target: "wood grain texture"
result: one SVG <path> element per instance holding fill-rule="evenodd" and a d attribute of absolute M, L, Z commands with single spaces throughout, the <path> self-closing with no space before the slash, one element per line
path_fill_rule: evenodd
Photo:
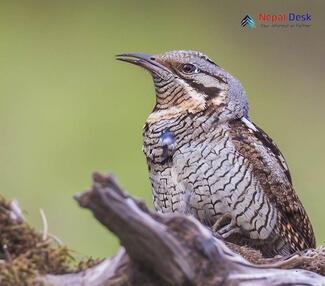
<path fill-rule="evenodd" d="M 142 202 L 134 199 L 121 190 L 112 176 L 103 176 L 95 173 L 93 187 L 89 190 L 76 196 L 76 199 L 82 207 L 90 209 L 96 218 L 106 227 L 119 237 L 123 246 L 114 258 L 107 259 L 98 265 L 79 273 L 63 275 L 53 275 L 40 278 L 46 286 L 70 285 L 74 286 L 85 285 L 105 286 L 136 285 L 215 285 L 222 285 L 227 286 L 242 285 L 325 285 L 325 277 L 307 270 L 312 270 L 325 275 L 325 251 L 321 248 L 298 253 L 289 256 L 266 259 L 256 250 L 223 242 L 219 237 L 213 236 L 211 232 L 194 218 L 178 214 L 170 214 L 164 215 L 151 212 Z"/>

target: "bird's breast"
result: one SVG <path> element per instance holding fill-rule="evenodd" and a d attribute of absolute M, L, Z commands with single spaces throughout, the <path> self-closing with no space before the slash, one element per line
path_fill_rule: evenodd
<path fill-rule="evenodd" d="M 160 121 L 153 124 L 147 122 L 144 128 L 143 136 L 144 142 L 143 146 L 143 150 L 149 162 L 163 164 L 171 160 L 176 150 L 180 148 L 181 145 L 187 142 L 189 136 L 191 136 L 193 128 L 193 124 L 190 119 L 186 116 L 181 116 Z"/>
<path fill-rule="evenodd" d="M 196 217 L 202 222 L 208 225 L 213 225 L 218 218 L 227 212 L 231 213 L 239 227 L 248 232 L 251 238 L 266 238 L 272 233 L 277 217 L 277 213 L 269 203 L 262 188 L 254 174 L 248 160 L 238 152 L 229 134 L 228 125 L 216 127 L 207 132 L 202 128 L 193 128 L 190 133 L 185 132 L 180 136 L 170 127 L 166 136 L 168 143 L 174 144 L 173 153 L 169 160 L 162 162 L 148 160 L 150 172 L 150 178 L 152 182 L 155 208 L 163 212 L 180 212 L 190 214 Z"/>

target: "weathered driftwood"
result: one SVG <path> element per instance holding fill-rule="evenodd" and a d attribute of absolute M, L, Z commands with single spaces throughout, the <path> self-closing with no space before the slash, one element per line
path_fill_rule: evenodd
<path fill-rule="evenodd" d="M 95 286 L 106 285 L 314 285 L 325 285 L 325 277 L 313 272 L 298 268 L 309 269 L 323 273 L 324 259 L 323 249 L 312 250 L 287 257 L 282 257 L 271 259 L 263 259 L 257 251 L 225 243 L 215 236 L 195 219 L 178 214 L 162 215 L 149 211 L 143 202 L 134 199 L 122 191 L 115 181 L 113 177 L 94 174 L 94 183 L 92 189 L 77 195 L 76 199 L 81 207 L 90 209 L 99 221 L 120 239 L 122 247 L 114 257 L 105 260 L 93 267 L 78 273 L 59 275 L 48 275 L 39 279 L 45 284 L 53 286 L 60 285 L 91 285 Z M 263 265 L 252 264 L 242 256 L 250 260 Z M 233 249 L 243 255 L 236 254 Z M 282 269 L 295 267 L 298 269 Z"/>

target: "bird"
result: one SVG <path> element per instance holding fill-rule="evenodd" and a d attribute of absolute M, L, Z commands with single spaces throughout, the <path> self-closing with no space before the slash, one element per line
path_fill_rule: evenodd
<path fill-rule="evenodd" d="M 144 125 L 143 132 L 143 151 L 146 156 L 153 195 L 153 205 L 158 213 L 179 213 L 192 216 L 208 227 L 218 236 L 226 241 L 248 246 L 260 251 L 264 257 L 273 257 L 277 255 L 288 255 L 297 251 L 315 247 L 316 242 L 312 226 L 307 214 L 294 189 L 291 176 L 285 158 L 271 138 L 250 119 L 246 93 L 240 81 L 218 65 L 206 55 L 198 51 L 176 50 L 159 54 L 127 53 L 117 55 L 117 59 L 142 67 L 151 74 L 155 88 L 156 102 Z"/>

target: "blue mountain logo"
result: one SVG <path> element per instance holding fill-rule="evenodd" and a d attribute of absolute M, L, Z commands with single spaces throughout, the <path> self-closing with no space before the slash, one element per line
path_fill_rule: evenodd
<path fill-rule="evenodd" d="M 246 26 L 250 28 L 255 28 L 256 26 L 254 19 L 250 15 L 246 15 L 241 21 L 241 25 L 242 27 L 246 27 Z"/>

